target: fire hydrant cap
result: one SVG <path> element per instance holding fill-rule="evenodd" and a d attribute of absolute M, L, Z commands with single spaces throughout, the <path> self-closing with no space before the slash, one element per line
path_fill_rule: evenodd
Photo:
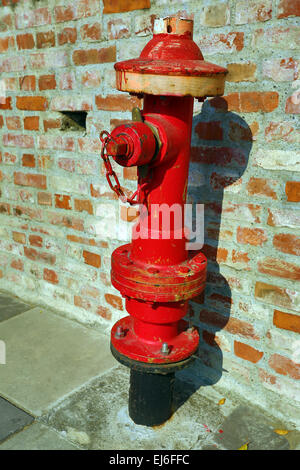
<path fill-rule="evenodd" d="M 201 51 L 192 38 L 193 22 L 189 20 L 177 18 L 165 18 L 154 23 L 154 36 L 144 48 L 139 58 L 116 63 L 115 68 L 117 76 L 117 88 L 122 91 L 160 95 L 191 96 L 198 97 L 222 95 L 224 91 L 224 85 L 227 69 L 211 63 L 204 61 Z"/>

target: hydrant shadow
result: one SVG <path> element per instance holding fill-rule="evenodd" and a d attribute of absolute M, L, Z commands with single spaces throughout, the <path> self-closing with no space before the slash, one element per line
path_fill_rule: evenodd
<path fill-rule="evenodd" d="M 230 374 L 223 363 L 223 351 L 230 353 L 231 343 L 222 332 L 224 328 L 230 333 L 234 327 L 229 321 L 232 305 L 231 289 L 227 281 L 220 271 L 220 265 L 227 265 L 234 273 L 236 254 L 230 243 L 236 239 L 230 223 L 224 221 L 221 228 L 222 213 L 234 215 L 237 207 L 234 201 L 236 196 L 241 190 L 241 177 L 247 166 L 253 140 L 252 131 L 244 120 L 235 113 L 229 112 L 226 100 L 218 97 L 204 101 L 200 114 L 194 115 L 188 193 L 187 202 L 194 205 L 199 204 L 204 204 L 203 246 L 201 250 L 208 258 L 207 275 L 207 282 L 204 294 L 190 301 L 190 320 L 199 331 L 200 339 L 198 351 L 194 363 L 186 369 L 177 373 L 174 389 L 174 411 L 180 407 L 192 394 L 202 386 L 217 384 L 223 374 Z M 232 197 L 223 204 L 224 190 Z M 235 280 L 239 277 L 237 270 Z"/>

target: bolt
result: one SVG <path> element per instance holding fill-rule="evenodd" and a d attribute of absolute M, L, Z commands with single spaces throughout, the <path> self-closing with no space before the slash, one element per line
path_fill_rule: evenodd
<path fill-rule="evenodd" d="M 169 348 L 168 343 L 164 342 L 162 345 L 161 349 L 161 353 L 165 355 L 168 355 L 169 353 Z"/>
<path fill-rule="evenodd" d="M 116 338 L 120 338 L 125 336 L 125 332 L 123 328 L 121 327 L 123 326 L 118 326 L 116 330 L 115 336 Z"/>

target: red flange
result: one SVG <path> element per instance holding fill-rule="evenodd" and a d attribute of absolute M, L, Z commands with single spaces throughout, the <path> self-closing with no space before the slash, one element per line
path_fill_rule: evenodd
<path fill-rule="evenodd" d="M 158 302 L 175 302 L 181 300 L 186 300 L 198 295 L 205 289 L 207 259 L 202 253 L 198 253 L 181 263 L 173 265 L 158 266 L 146 264 L 141 261 L 136 261 L 131 258 L 131 243 L 117 248 L 112 255 L 112 263 L 111 278 L 113 286 L 120 291 L 124 297 L 130 297 L 147 301 Z"/>
<path fill-rule="evenodd" d="M 199 336 L 197 330 L 193 328 L 188 328 L 187 322 L 181 321 L 177 324 L 176 334 L 166 342 L 163 341 L 159 338 L 155 341 L 146 340 L 138 336 L 135 331 L 135 324 L 133 316 L 128 316 L 118 321 L 113 327 L 111 334 L 111 343 L 116 350 L 121 354 L 133 360 L 150 364 L 165 364 L 181 362 L 190 357 L 197 349 L 199 340 Z M 167 344 L 165 351 L 163 345 Z"/>

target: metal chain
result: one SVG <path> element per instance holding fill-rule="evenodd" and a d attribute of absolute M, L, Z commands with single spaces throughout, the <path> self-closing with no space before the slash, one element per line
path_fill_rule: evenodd
<path fill-rule="evenodd" d="M 134 192 L 134 193 L 130 198 L 126 197 L 122 189 L 118 178 L 112 167 L 109 159 L 109 155 L 107 153 L 107 146 L 110 141 L 116 142 L 112 136 L 106 131 L 102 131 L 100 135 L 100 139 L 102 143 L 101 154 L 106 170 L 106 178 L 110 187 L 124 203 L 128 203 L 131 205 L 139 204 L 139 201 L 134 199 L 138 194 L 138 190 Z M 114 185 L 111 179 L 112 177 L 116 183 Z"/>

